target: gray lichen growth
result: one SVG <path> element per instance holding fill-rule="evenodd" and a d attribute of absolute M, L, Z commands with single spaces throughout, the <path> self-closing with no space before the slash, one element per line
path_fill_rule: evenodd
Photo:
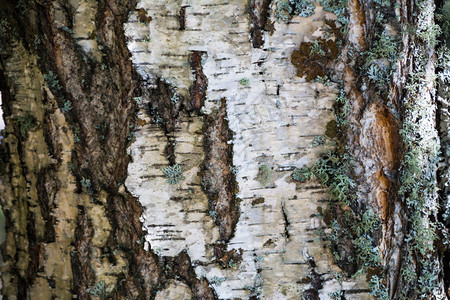
<path fill-rule="evenodd" d="M 163 168 L 162 169 L 162 170 L 164 174 L 167 178 L 166 182 L 170 184 L 178 184 L 179 182 L 180 181 L 185 179 L 185 178 L 182 174 L 183 171 L 181 166 L 178 164 L 176 164 L 171 166 Z"/>
<path fill-rule="evenodd" d="M 89 294 L 99 297 L 101 299 L 103 299 L 106 295 L 106 286 L 105 281 L 101 280 L 103 281 L 98 282 L 95 287 L 88 289 Z"/>
<path fill-rule="evenodd" d="M 315 5 L 311 1 L 307 0 L 281 0 L 277 2 L 277 7 L 275 15 L 279 24 L 282 20 L 285 22 L 289 21 L 293 16 L 297 15 L 301 17 L 308 17 L 314 14 Z"/>
<path fill-rule="evenodd" d="M 258 176 L 257 177 L 262 186 L 265 186 L 270 183 L 271 179 L 271 175 L 270 168 L 266 165 L 264 164 L 259 166 Z"/>

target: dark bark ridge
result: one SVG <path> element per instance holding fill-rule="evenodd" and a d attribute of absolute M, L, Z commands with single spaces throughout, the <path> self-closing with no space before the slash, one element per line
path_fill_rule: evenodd
<path fill-rule="evenodd" d="M 206 92 L 208 83 L 207 78 L 203 73 L 202 60 L 205 59 L 206 52 L 196 51 L 192 51 L 189 57 L 189 62 L 194 74 L 195 78 L 194 82 L 190 90 L 191 98 L 190 104 L 192 108 L 198 112 L 203 107 L 206 97 Z"/>
<path fill-rule="evenodd" d="M 270 24 L 270 18 L 269 20 L 270 12 L 270 5 L 273 0 L 249 0 L 248 9 L 249 14 L 250 18 L 250 35 L 253 48 L 261 48 L 264 44 L 264 37 L 265 31 L 268 31 L 268 28 L 273 27 L 273 24 Z"/>
<path fill-rule="evenodd" d="M 232 157 L 233 159 L 232 144 L 228 142 L 233 139 L 233 134 L 228 125 L 226 106 L 226 99 L 224 98 L 218 111 L 206 117 L 203 130 L 205 134 L 204 146 L 205 150 L 205 159 L 202 168 L 202 186 L 209 199 L 210 214 L 219 226 L 220 237 L 222 242 L 228 242 L 232 237 L 239 218 L 239 202 L 235 195 L 236 195 L 238 187 L 236 182 L 235 175 L 232 170 L 233 164 Z"/>

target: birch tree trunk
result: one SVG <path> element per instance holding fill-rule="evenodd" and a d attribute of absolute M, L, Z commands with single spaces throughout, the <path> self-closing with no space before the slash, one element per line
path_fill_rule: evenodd
<path fill-rule="evenodd" d="M 5 125 L 0 146 L 0 194 L 6 221 L 6 240 L 2 246 L 2 296 L 8 299 L 448 299 L 449 271 L 448 229 L 450 206 L 448 195 L 449 167 L 448 109 L 450 54 L 439 42 L 440 28 L 435 22 L 435 12 L 445 4 L 427 0 L 344 0 L 246 0 L 19 0 L 0 0 L 0 88 Z"/>

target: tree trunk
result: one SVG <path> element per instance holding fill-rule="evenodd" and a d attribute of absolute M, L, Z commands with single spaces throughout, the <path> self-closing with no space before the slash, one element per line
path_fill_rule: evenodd
<path fill-rule="evenodd" d="M 6 221 L 6 240 L 2 246 L 2 294 L 5 299 L 318 299 L 446 299 L 449 295 L 448 207 L 448 94 L 450 54 L 437 40 L 440 28 L 434 23 L 435 4 L 432 0 L 368 1 L 207 0 L 189 1 L 144 0 L 0 1 L 0 87 L 5 128 L 0 147 L 0 180 L 1 202 Z"/>

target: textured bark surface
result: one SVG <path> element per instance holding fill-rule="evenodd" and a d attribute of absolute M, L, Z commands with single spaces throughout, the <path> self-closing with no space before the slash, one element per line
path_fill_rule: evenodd
<path fill-rule="evenodd" d="M 317 208 L 327 209 L 328 201 L 325 191 L 315 182 L 296 184 L 291 178 L 292 168 L 313 164 L 331 145 L 312 146 L 313 139 L 325 133 L 327 124 L 333 119 L 333 101 L 337 94 L 336 85 L 330 87 L 298 77 L 289 57 L 303 41 L 315 40 L 326 32 L 333 34 L 333 22 L 323 21 L 324 17 L 333 21 L 334 15 L 317 6 L 316 14 L 310 18 L 294 17 L 289 24 L 274 22 L 275 3 L 260 1 L 243 2 L 239 1 L 209 1 L 187 3 L 140 1 L 136 7 L 146 9 L 152 20 L 149 24 L 138 23 L 136 14 L 131 14 L 126 29 L 133 61 L 148 87 L 154 88 L 161 79 L 173 86 L 180 99 L 175 103 L 187 107 L 192 103 L 203 103 L 200 112 L 182 112 L 175 121 L 172 144 L 176 159 L 172 161 L 166 153 L 165 122 L 144 108 L 160 100 L 143 96 L 138 117 L 142 126 L 136 126 L 135 139 L 129 150 L 134 162 L 130 164 L 126 185 L 132 194 L 139 198 L 144 207 L 143 221 L 148 233 L 146 240 L 160 256 L 174 256 L 185 248 L 193 260 L 197 274 L 204 276 L 210 281 L 220 299 L 260 297 L 266 299 L 295 299 L 307 292 L 324 298 L 342 288 L 348 292 L 348 298 L 363 299 L 370 297 L 364 280 L 344 279 L 342 283 L 333 276 L 341 270 L 333 263 L 332 255 L 320 240 L 318 231 L 326 227 Z M 259 49 L 248 36 L 254 26 L 254 14 L 261 18 L 268 14 L 268 21 L 258 21 L 260 25 L 273 22 L 273 34 L 260 30 L 264 37 Z M 181 165 L 185 179 L 171 186 L 161 169 L 174 164 Z M 186 6 L 184 31 L 175 26 L 181 6 Z M 207 77 L 206 98 L 200 101 L 185 100 L 203 98 L 196 86 L 205 87 L 203 76 Z M 336 55 L 336 45 L 330 42 L 332 55 Z"/>
<path fill-rule="evenodd" d="M 448 80 L 441 76 L 437 93 L 435 83 L 436 52 L 428 31 L 433 25 L 434 1 L 401 0 L 396 4 L 377 0 L 317 1 L 313 15 L 305 18 L 294 16 L 287 22 L 276 22 L 276 15 L 284 0 L 207 0 L 185 1 L 148 0 L 132 1 L 112 0 L 0 1 L 0 88 L 6 125 L 0 147 L 0 200 L 6 219 L 7 236 L 2 248 L 2 294 L 7 299 L 370 299 L 371 277 L 379 276 L 388 299 L 448 298 L 450 253 L 445 241 L 450 211 L 438 208 L 448 205 Z M 317 180 L 302 182 L 292 180 L 293 169 L 310 166 L 332 149 L 351 158 L 348 174 L 355 182 L 350 205 L 336 204 Z M 343 231 L 336 235 L 338 242 L 334 244 L 326 239 L 344 226 L 346 213 L 353 211 L 358 222 L 368 209 L 374 212 L 382 226 L 368 233 L 375 243 L 368 246 L 381 258 L 377 266 L 367 267 L 361 276 L 351 277 L 360 267 L 353 241 Z M 380 41 L 383 31 L 398 40 L 395 63 L 383 57 L 367 58 Z M 383 67 L 395 64 L 395 70 L 382 87 L 368 73 L 369 64 Z M 335 98 L 345 94 L 350 108 L 343 126 L 338 116 L 345 108 Z M 413 186 L 421 187 L 418 193 L 405 184 L 406 174 L 415 163 Z M 417 198 L 426 200 L 419 214 L 415 214 L 410 203 Z M 346 4 L 337 16 L 323 6 Z M 416 148 L 422 156 L 409 161 Z M 419 117 L 413 115 L 414 108 L 420 108 Z"/>
<path fill-rule="evenodd" d="M 201 299 L 215 299 L 214 293 L 204 279 L 198 279 L 193 271 L 189 257 L 184 252 L 169 262 L 159 261 L 152 252 L 143 250 L 142 239 L 144 233 L 139 219 L 142 213 L 141 204 L 122 186 L 127 174 L 128 156 L 125 151 L 130 139 L 135 117 L 136 102 L 132 98 L 138 96 L 139 79 L 133 68 L 125 41 L 123 26 L 135 2 L 92 1 L 28 2 L 21 12 L 13 2 L 2 1 L 2 44 L 1 61 L 3 106 L 7 125 L 2 142 L 6 165 L 2 173 L 2 206 L 7 217 L 6 229 L 8 234 L 2 253 L 6 263 L 2 269 L 3 294 L 6 299 L 58 299 L 104 297 L 110 295 L 114 298 L 150 298 L 172 278 L 177 277 L 191 289 L 194 296 Z M 172 272 L 164 272 L 162 267 L 171 263 Z M 147 22 L 152 20 L 141 13 L 141 20 Z"/>

